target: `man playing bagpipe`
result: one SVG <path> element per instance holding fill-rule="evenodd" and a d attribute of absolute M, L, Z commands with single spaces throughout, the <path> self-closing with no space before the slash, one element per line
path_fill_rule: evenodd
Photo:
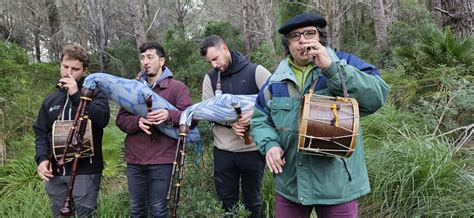
<path fill-rule="evenodd" d="M 89 62 L 89 55 L 85 49 L 77 45 L 68 45 L 63 48 L 61 56 L 60 71 L 60 77 L 57 90 L 47 96 L 42 104 L 33 127 L 36 137 L 35 144 L 37 171 L 40 178 L 45 181 L 45 189 L 51 201 L 52 207 L 52 213 L 54 217 L 59 216 L 59 211 L 66 199 L 72 168 L 72 163 L 66 161 L 64 166 L 58 167 L 58 161 L 64 150 L 64 141 L 61 137 L 67 137 L 69 131 L 80 102 L 82 84 Z M 101 147 L 102 143 L 103 130 L 108 124 L 110 115 L 108 99 L 101 91 L 97 90 L 94 93 L 86 110 L 92 129 L 88 129 L 90 135 L 85 146 L 88 154 L 77 160 L 77 174 L 75 178 L 76 183 L 72 191 L 72 196 L 77 216 L 90 216 L 95 214 L 102 170 L 104 166 Z"/>

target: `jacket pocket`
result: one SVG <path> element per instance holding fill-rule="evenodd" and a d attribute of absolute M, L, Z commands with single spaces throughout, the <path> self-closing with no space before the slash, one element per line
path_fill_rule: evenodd
<path fill-rule="evenodd" d="M 292 144 L 297 143 L 297 136 L 299 125 L 299 99 L 288 97 L 274 97 L 272 101 L 270 106 L 271 110 L 271 116 L 277 132 L 278 136 L 279 143 L 283 148 L 286 151 Z"/>
<path fill-rule="evenodd" d="M 289 97 L 274 97 L 272 101 L 270 106 L 271 110 L 271 116 L 274 124 L 277 131 L 284 131 L 295 130 L 297 129 L 299 116 L 298 114 L 299 110 L 299 100 Z"/>

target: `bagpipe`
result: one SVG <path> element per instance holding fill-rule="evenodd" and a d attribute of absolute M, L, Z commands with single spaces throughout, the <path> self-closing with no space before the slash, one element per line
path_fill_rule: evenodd
<path fill-rule="evenodd" d="M 53 126 L 53 132 L 52 136 L 53 146 L 53 153 L 57 161 L 58 169 L 63 167 L 67 162 L 72 161 L 72 168 L 65 201 L 59 212 L 63 216 L 70 216 L 73 214 L 72 203 L 72 196 L 79 158 L 94 155 L 93 150 L 92 136 L 90 133 L 91 124 L 86 110 L 88 105 L 91 101 L 93 96 L 93 91 L 88 89 L 83 88 L 81 91 L 80 101 L 74 120 L 65 122 L 56 121 Z M 69 130 L 65 141 L 64 139 L 64 132 Z M 61 148 L 63 148 L 61 154 Z"/>
<path fill-rule="evenodd" d="M 55 145 L 54 151 L 55 157 L 62 156 L 58 161 L 58 167 L 62 167 L 67 161 L 73 161 L 67 197 L 63 206 L 60 210 L 60 215 L 69 216 L 73 213 L 71 206 L 72 194 L 77 168 L 78 158 L 93 156 L 93 141 L 90 132 L 90 122 L 86 110 L 88 104 L 91 100 L 95 89 L 99 89 L 107 95 L 109 99 L 113 101 L 130 113 L 146 117 L 149 112 L 159 109 L 177 110 L 177 108 L 151 90 L 149 86 L 140 79 L 145 72 L 140 72 L 136 79 L 126 79 L 104 73 L 93 73 L 85 78 L 81 92 L 81 100 L 74 120 L 65 124 L 57 122 L 54 126 L 53 140 Z M 184 164 L 186 153 L 186 146 L 188 142 L 194 143 L 200 141 L 200 135 L 197 127 L 190 128 L 192 120 L 206 120 L 224 125 L 228 125 L 240 118 L 241 114 L 253 110 L 256 95 L 240 95 L 220 94 L 208 100 L 192 105 L 181 113 L 179 128 L 164 123 L 154 126 L 168 136 L 178 140 L 175 159 L 173 163 L 172 177 L 167 199 L 170 201 L 173 184 L 175 188 L 175 192 L 172 205 L 173 209 L 173 215 L 176 216 L 179 198 L 181 180 L 184 176 Z M 64 134 L 68 129 L 68 135 Z"/>
<path fill-rule="evenodd" d="M 256 95 L 241 95 L 221 94 L 202 102 L 194 104 L 182 112 L 180 118 L 179 136 L 175 159 L 173 162 L 172 173 L 166 200 L 171 201 L 173 189 L 174 186 L 174 193 L 171 206 L 172 208 L 172 217 L 177 217 L 177 210 L 179 201 L 181 182 L 184 176 L 184 166 L 186 155 L 186 146 L 187 140 L 186 133 L 193 120 L 204 120 L 209 121 L 223 125 L 227 125 L 241 118 L 242 114 L 242 111 L 247 112 L 252 111 L 255 104 Z M 249 139 L 244 140 L 249 143 Z"/>
<path fill-rule="evenodd" d="M 173 161 L 172 174 L 166 199 L 169 201 L 173 198 L 171 205 L 172 209 L 171 217 L 177 217 L 177 210 L 179 202 L 181 183 L 184 176 L 184 166 L 186 155 L 186 134 L 187 130 L 191 124 L 192 120 L 205 120 L 227 126 L 241 118 L 242 118 L 242 113 L 246 113 L 253 110 L 257 95 L 243 95 L 221 94 L 219 76 L 216 88 L 216 95 L 212 98 L 206 100 L 199 103 L 194 104 L 183 111 L 180 117 L 179 137 L 176 153 L 175 160 Z M 244 135 L 244 140 L 245 144 L 251 144 L 248 131 Z M 172 197 L 173 187 L 174 185 L 174 194 Z"/>
<path fill-rule="evenodd" d="M 146 103 L 147 98 L 153 101 L 152 110 L 164 109 L 173 110 L 177 110 L 176 107 L 154 92 L 145 84 L 141 81 L 122 78 L 104 73 L 93 73 L 86 77 L 83 84 L 83 88 L 94 90 L 95 89 L 99 89 L 107 95 L 109 99 L 113 101 L 130 113 L 141 116 L 146 117 L 149 109 Z M 172 138 L 177 139 L 179 138 L 178 129 L 169 124 L 162 124 L 156 126 L 161 132 Z M 192 128 L 187 135 L 189 141 L 194 143 L 200 141 L 200 136 L 197 128 Z"/>

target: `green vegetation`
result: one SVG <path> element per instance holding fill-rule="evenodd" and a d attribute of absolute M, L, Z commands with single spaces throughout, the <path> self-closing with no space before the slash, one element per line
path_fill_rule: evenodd
<path fill-rule="evenodd" d="M 448 28 L 440 32 L 430 20 L 429 13 L 413 6 L 402 5 L 399 20 L 392 25 L 390 33 L 393 53 L 382 57 L 375 52 L 374 35 L 370 31 L 372 23 L 364 24 L 348 38 L 344 38 L 344 47 L 370 62 L 379 63 L 383 58 L 388 67 L 383 70 L 383 77 L 391 87 L 391 96 L 388 104 L 376 113 L 363 119 L 362 124 L 366 146 L 366 157 L 372 192 L 360 200 L 360 216 L 365 217 L 390 217 L 435 216 L 472 217 L 474 205 L 474 148 L 471 140 L 459 149 L 455 147 L 462 132 L 444 133 L 474 124 L 473 62 L 474 48 L 472 37 L 463 39 L 456 38 Z M 58 63 L 41 64 L 31 63 L 25 51 L 14 44 L 0 42 L 0 146 L 3 141 L 6 148 L 6 163 L 0 167 L 0 203 L 0 217 L 46 217 L 50 215 L 49 200 L 37 175 L 34 160 L 34 135 L 30 127 L 45 96 L 53 90 L 58 77 Z M 203 37 L 212 34 L 223 34 L 231 48 L 242 51 L 243 45 L 238 30 L 227 22 L 210 22 L 204 29 L 202 35 L 188 35 L 178 28 L 166 31 L 162 42 L 168 54 L 167 64 L 177 78 L 185 82 L 190 89 L 194 102 L 200 102 L 201 79 L 210 67 L 199 55 L 199 44 Z M 196 153 L 197 145 L 189 145 L 188 150 L 178 215 L 200 217 L 223 216 L 224 212 L 215 193 L 212 162 L 211 124 L 202 121 L 199 125 L 202 134 L 201 153 Z M 106 130 L 103 143 L 104 157 L 106 164 L 100 194 L 98 215 L 102 217 L 128 217 L 128 194 L 123 157 L 123 144 L 124 134 L 116 127 L 113 118 Z M 138 58 L 132 58 L 136 53 L 134 41 L 130 40 L 110 49 L 109 70 L 117 75 L 130 78 L 138 72 Z M 274 217 L 274 187 L 272 175 L 266 170 L 262 188 L 263 210 L 266 217 Z M 270 46 L 263 44 L 249 55 L 252 60 L 270 69 L 274 69 L 281 56 L 271 52 Z M 231 213 L 237 217 L 245 217 L 248 213 L 241 204 Z M 114 118 L 117 107 L 111 103 L 112 113 Z M 288 17 L 293 13 L 294 8 L 287 8 Z M 94 73 L 94 64 L 90 69 Z M 280 44 L 277 38 L 275 44 Z"/>
<path fill-rule="evenodd" d="M 368 216 L 391 216 L 395 217 L 434 216 L 444 216 L 464 217 L 472 215 L 473 202 L 469 200 L 474 197 L 473 184 L 473 173 L 472 166 L 474 155 L 472 148 L 464 149 L 455 154 L 454 149 L 446 139 L 431 137 L 430 130 L 418 114 L 398 111 L 393 105 L 388 105 L 374 115 L 368 117 L 363 120 L 366 139 L 366 157 L 372 192 L 362 199 L 360 212 Z"/>

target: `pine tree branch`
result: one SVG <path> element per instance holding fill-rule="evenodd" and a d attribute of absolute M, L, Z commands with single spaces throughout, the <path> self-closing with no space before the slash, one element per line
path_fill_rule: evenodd
<path fill-rule="evenodd" d="M 443 14 L 444 14 L 452 18 L 454 18 L 456 17 L 451 14 L 446 10 L 442 9 L 438 7 L 434 7 L 434 9 L 442 13 Z"/>

